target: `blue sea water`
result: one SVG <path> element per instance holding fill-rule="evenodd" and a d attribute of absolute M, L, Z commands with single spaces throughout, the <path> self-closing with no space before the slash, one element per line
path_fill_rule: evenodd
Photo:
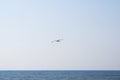
<path fill-rule="evenodd" d="M 79 71 L 75 70 L 77 71 L 0 71 L 0 80 L 120 80 L 120 71 Z"/>

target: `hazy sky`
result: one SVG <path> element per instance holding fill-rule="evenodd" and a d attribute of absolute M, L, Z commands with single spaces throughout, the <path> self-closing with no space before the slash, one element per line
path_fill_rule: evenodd
<path fill-rule="evenodd" d="M 48 69 L 57 70 L 90 70 L 88 69 L 96 70 L 96 69 L 100 70 L 104 70 L 108 69 L 113 70 L 120 70 L 120 0 L 1 0 L 0 3 L 0 70 L 7 69 L 11 70 L 16 69 L 21 69 L 50 70 Z M 51 41 L 56 39 L 64 39 L 64 41 L 57 43 L 51 43 Z"/>

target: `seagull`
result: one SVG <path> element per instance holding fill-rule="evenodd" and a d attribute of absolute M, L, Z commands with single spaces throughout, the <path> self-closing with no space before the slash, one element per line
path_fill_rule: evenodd
<path fill-rule="evenodd" d="M 56 42 L 60 42 L 64 40 L 62 39 L 58 39 L 50 42 L 53 42 L 51 43 Z"/>

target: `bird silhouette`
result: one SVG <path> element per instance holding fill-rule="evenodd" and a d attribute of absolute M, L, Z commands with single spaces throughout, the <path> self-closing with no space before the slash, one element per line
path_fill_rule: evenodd
<path fill-rule="evenodd" d="M 59 39 L 51 41 L 52 43 L 55 42 L 60 42 L 64 40 L 62 39 Z"/>

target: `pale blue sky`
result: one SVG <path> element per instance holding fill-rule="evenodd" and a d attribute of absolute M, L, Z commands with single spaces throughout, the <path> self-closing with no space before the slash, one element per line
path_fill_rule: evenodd
<path fill-rule="evenodd" d="M 66 69 L 70 70 L 74 69 L 81 70 L 96 69 L 100 70 L 107 69 L 116 70 L 120 69 L 120 32 L 120 0 L 2 0 L 0 3 L 0 38 L 1 36 L 0 43 L 0 69 L 37 69 L 41 70 L 56 69 Z M 60 43 L 51 43 L 51 41 L 63 37 L 64 41 Z"/>

